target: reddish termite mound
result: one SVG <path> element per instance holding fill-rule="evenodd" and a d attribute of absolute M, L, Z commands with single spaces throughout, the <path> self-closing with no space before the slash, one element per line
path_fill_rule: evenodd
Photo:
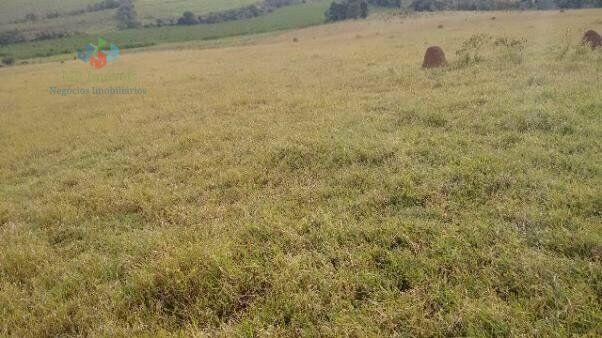
<path fill-rule="evenodd" d="M 442 49 L 438 46 L 432 46 L 427 49 L 425 54 L 423 63 L 422 68 L 430 68 L 443 67 L 448 65 L 446 59 L 445 54 Z"/>
<path fill-rule="evenodd" d="M 597 48 L 602 46 L 602 38 L 596 31 L 592 30 L 588 30 L 584 35 L 582 40 L 584 44 L 588 45 L 593 49 Z"/>

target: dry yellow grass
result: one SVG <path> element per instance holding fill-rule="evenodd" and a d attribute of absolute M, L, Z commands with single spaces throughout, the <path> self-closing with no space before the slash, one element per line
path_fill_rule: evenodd
<path fill-rule="evenodd" d="M 89 70 L 79 61 L 0 68 L 0 335 L 115 335 L 173 333 L 315 335 L 539 335 L 600 334 L 600 252 L 602 245 L 600 222 L 601 53 L 577 46 L 586 28 L 602 29 L 601 9 L 558 12 L 443 13 L 339 23 L 257 38 L 251 45 L 204 49 L 203 45 L 126 54 L 98 74 L 127 74 L 126 80 L 101 82 L 72 79 Z M 461 64 L 455 53 L 475 32 L 528 41 L 524 53 L 490 45 L 483 49 L 481 62 Z M 147 96 L 50 95 L 49 87 L 125 86 L 146 88 Z M 419 69 L 425 48 L 431 45 L 442 45 L 451 67 L 427 72 Z"/>

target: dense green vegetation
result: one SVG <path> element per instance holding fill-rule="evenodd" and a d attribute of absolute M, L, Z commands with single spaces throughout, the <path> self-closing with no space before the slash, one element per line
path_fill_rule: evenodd
<path fill-rule="evenodd" d="M 157 18 L 176 18 L 181 16 L 183 12 L 190 11 L 198 15 L 227 10 L 247 6 L 258 2 L 258 0 L 207 0 L 203 1 L 183 0 L 161 1 L 163 0 L 137 0 L 136 5 L 141 19 L 147 22 L 153 22 Z"/>
<path fill-rule="evenodd" d="M 191 11 L 186 11 L 175 23 L 172 19 L 168 22 L 162 21 L 161 25 L 177 24 L 182 25 L 207 24 L 217 23 L 221 22 L 241 20 L 260 16 L 268 14 L 281 7 L 303 3 L 306 1 L 298 0 L 264 0 L 247 6 L 245 6 L 233 9 L 210 13 L 205 15 L 197 16 Z"/>
<path fill-rule="evenodd" d="M 136 28 L 140 26 L 140 24 L 133 0 L 121 0 L 119 6 L 117 10 L 116 17 L 119 23 L 119 29 L 129 29 Z"/>
<path fill-rule="evenodd" d="M 331 22 L 349 19 L 367 18 L 368 14 L 368 0 L 346 0 L 344 1 L 333 1 L 328 9 L 325 13 L 326 21 Z"/>

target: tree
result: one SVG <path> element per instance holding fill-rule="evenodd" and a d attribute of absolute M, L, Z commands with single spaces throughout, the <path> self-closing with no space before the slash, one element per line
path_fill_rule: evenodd
<path fill-rule="evenodd" d="M 554 1 L 552 0 L 535 0 L 535 2 L 534 2 L 537 9 L 543 10 L 547 10 L 551 9 L 556 8 L 556 5 Z"/>
<path fill-rule="evenodd" d="M 326 12 L 325 14 L 327 22 L 331 22 L 338 21 L 346 19 L 346 5 L 342 3 L 338 3 L 337 1 L 334 1 Z"/>
<path fill-rule="evenodd" d="M 366 18 L 368 15 L 368 4 L 366 0 L 346 0 L 343 2 L 335 1 L 331 3 L 330 8 L 326 11 L 325 16 L 327 22 L 331 22 L 343 20 L 348 19 Z"/>
<path fill-rule="evenodd" d="M 401 7 L 401 0 L 368 0 L 369 4 L 376 6 L 383 7 Z"/>
<path fill-rule="evenodd" d="M 119 28 L 124 29 L 140 27 L 140 23 L 138 22 L 137 15 L 134 5 L 133 0 L 120 0 L 120 4 L 117 10 L 117 19 L 119 23 Z"/>
<path fill-rule="evenodd" d="M 362 1 L 360 7 L 360 17 L 363 18 L 367 18 L 369 13 L 368 4 L 366 1 Z"/>
<path fill-rule="evenodd" d="M 445 5 L 442 1 L 436 0 L 414 0 L 411 5 L 412 8 L 416 11 L 434 11 L 441 10 L 445 9 Z"/>
<path fill-rule="evenodd" d="M 356 19 L 360 17 L 361 13 L 361 1 L 359 0 L 349 0 L 347 1 L 346 12 L 346 18 L 349 19 L 351 18 Z"/>
<path fill-rule="evenodd" d="M 583 1 L 579 0 L 556 0 L 555 2 L 559 8 L 582 8 L 583 6 Z"/>
<path fill-rule="evenodd" d="M 183 13 L 183 15 L 178 20 L 178 24 L 181 25 L 191 25 L 198 24 L 199 22 L 198 18 L 194 15 L 194 13 L 190 11 L 187 11 Z"/>

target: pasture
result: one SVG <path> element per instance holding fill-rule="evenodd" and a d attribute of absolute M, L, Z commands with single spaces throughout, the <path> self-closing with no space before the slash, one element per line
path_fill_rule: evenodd
<path fill-rule="evenodd" d="M 78 61 L 52 62 L 0 68 L 0 276 L 0 335 L 33 336 L 84 335 L 113 336 L 145 335 L 420 336 L 538 336 L 601 335 L 602 235 L 601 225 L 602 53 L 580 46 L 580 37 L 587 28 L 602 31 L 602 10 L 530 12 L 456 12 L 405 16 L 383 13 L 364 21 L 351 21 L 260 36 L 245 44 L 203 49 L 195 45 L 128 53 L 98 72 L 105 77 L 86 78 L 90 68 Z M 49 87 L 80 88 L 118 86 L 146 88 L 148 95 L 51 95 Z M 420 68 L 426 47 L 442 46 L 450 66 L 426 71 Z M 483 41 L 478 48 L 468 49 L 466 41 Z"/>
<path fill-rule="evenodd" d="M 45 57 L 68 54 L 66 58 L 71 58 L 73 54 L 87 44 L 94 41 L 101 37 L 117 44 L 120 48 L 124 49 L 144 47 L 167 43 L 178 43 L 192 41 L 212 40 L 235 36 L 264 33 L 297 28 L 320 24 L 324 22 L 324 12 L 330 4 L 327 0 L 318 0 L 309 3 L 289 6 L 280 8 L 269 14 L 249 19 L 224 22 L 213 24 L 205 24 L 190 26 L 175 26 L 131 29 L 119 31 L 112 31 L 96 32 L 58 39 L 14 44 L 0 47 L 0 56 L 9 55 L 19 59 L 25 59 Z"/>
<path fill-rule="evenodd" d="M 41 32 L 70 32 L 78 37 L 64 39 L 68 41 L 80 40 L 85 37 L 103 35 L 113 32 L 119 35 L 118 22 L 116 18 L 117 9 L 111 9 L 73 14 L 73 11 L 84 10 L 87 6 L 102 2 L 99 0 L 77 0 L 61 1 L 51 0 L 21 1 L 7 0 L 2 6 L 0 14 L 0 33 L 9 32 L 16 30 L 28 36 L 33 36 Z M 136 0 L 135 5 L 138 21 L 143 25 L 155 24 L 158 19 L 164 20 L 177 19 L 186 11 L 191 11 L 198 15 L 227 10 L 249 5 L 259 2 L 255 0 L 204 0 L 200 1 L 188 0 L 173 0 L 169 1 L 151 0 Z M 26 58 L 60 54 L 65 49 L 51 49 L 47 43 L 42 42 L 41 45 L 46 47 L 43 52 L 25 55 Z M 40 41 L 16 47 L 20 50 L 25 49 L 27 50 L 39 48 Z M 326 0 L 313 0 L 307 2 L 307 6 L 316 2 L 325 4 Z M 35 20 L 25 20 L 26 15 L 35 15 Z M 58 45 L 64 45 L 69 42 L 58 43 L 52 40 L 49 44 Z M 214 31 L 215 27 L 210 26 L 200 30 Z M 0 51 L 0 55 L 8 53 Z M 149 35 L 156 36 L 157 32 Z M 247 25 L 243 20 L 242 25 Z M 193 30 L 198 33 L 199 29 Z M 47 16 L 54 14 L 58 16 Z"/>
<path fill-rule="evenodd" d="M 137 8 L 139 8 L 139 14 L 142 19 L 150 19 L 164 17 L 180 17 L 184 11 L 191 11 L 197 15 L 226 10 L 250 5 L 259 2 L 256 0 L 206 0 L 202 1 L 180 0 L 163 1 L 161 0 L 139 0 L 137 3 Z"/>

